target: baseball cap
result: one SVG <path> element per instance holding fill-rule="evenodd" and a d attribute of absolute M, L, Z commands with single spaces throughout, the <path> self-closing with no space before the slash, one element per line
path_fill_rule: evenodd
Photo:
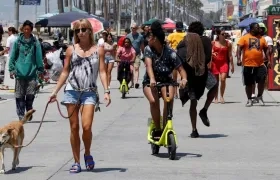
<path fill-rule="evenodd" d="M 259 23 L 259 27 L 262 28 L 264 28 L 264 32 L 267 32 L 267 29 L 264 23 L 260 22 L 262 23 Z"/>
<path fill-rule="evenodd" d="M 110 27 L 110 25 L 108 21 L 106 21 L 104 22 L 103 23 L 104 30 L 105 29 Z"/>
<path fill-rule="evenodd" d="M 183 22 L 179 22 L 181 21 L 177 22 L 176 23 L 176 30 L 183 30 L 184 28 Z"/>

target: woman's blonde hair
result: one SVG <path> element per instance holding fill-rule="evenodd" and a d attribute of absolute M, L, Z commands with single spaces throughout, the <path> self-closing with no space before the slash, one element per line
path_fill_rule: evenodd
<path fill-rule="evenodd" d="M 80 27 L 82 28 L 86 28 L 88 29 L 90 34 L 89 33 L 90 37 L 89 35 L 89 40 L 92 46 L 93 44 L 94 46 L 94 38 L 93 29 L 91 23 L 86 19 L 79 19 L 81 20 L 76 21 L 73 26 L 73 30 L 75 31 L 75 29 L 79 29 Z M 80 40 L 77 34 L 75 32 L 74 35 L 74 42 L 75 44 L 80 42 Z"/>

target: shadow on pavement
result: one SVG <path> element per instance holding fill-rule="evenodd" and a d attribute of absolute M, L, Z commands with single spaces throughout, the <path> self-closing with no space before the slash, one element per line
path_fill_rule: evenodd
<path fill-rule="evenodd" d="M 45 94 L 52 93 L 52 91 L 39 91 L 38 94 Z"/>
<path fill-rule="evenodd" d="M 228 135 L 222 134 L 208 134 L 206 135 L 199 135 L 200 138 L 221 138 L 228 137 Z"/>
<path fill-rule="evenodd" d="M 125 172 L 128 170 L 125 168 L 96 168 L 91 171 L 83 170 L 84 171 L 98 173 L 106 172 L 113 171 Z"/>
<path fill-rule="evenodd" d="M 225 104 L 231 104 L 240 103 L 242 102 L 237 102 L 229 101 L 225 101 Z"/>
<path fill-rule="evenodd" d="M 5 172 L 5 174 L 15 174 L 27 171 L 30 169 L 35 168 L 33 167 L 37 168 L 35 167 L 40 167 L 41 168 L 46 166 L 27 166 L 25 167 L 17 167 L 16 170 L 13 170 L 11 169 Z"/>
<path fill-rule="evenodd" d="M 174 160 L 178 160 L 182 158 L 183 157 L 191 157 L 191 158 L 195 157 L 198 158 L 203 156 L 201 154 L 187 153 L 178 153 L 180 152 L 176 153 L 176 159 Z M 169 154 L 167 153 L 160 153 L 158 154 L 153 155 L 160 158 L 169 158 Z"/>
<path fill-rule="evenodd" d="M 29 123 L 27 124 L 32 123 L 40 123 L 42 121 L 31 121 L 26 123 Z M 56 122 L 58 121 L 43 121 L 43 123 L 51 123 Z"/>
<path fill-rule="evenodd" d="M 129 96 L 125 97 L 125 99 L 133 99 L 144 98 L 144 96 Z"/>

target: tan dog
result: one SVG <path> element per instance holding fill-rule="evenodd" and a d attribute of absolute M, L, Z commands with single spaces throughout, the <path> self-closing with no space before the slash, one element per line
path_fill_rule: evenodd
<path fill-rule="evenodd" d="M 23 124 L 24 124 L 31 119 L 32 115 L 35 111 L 36 110 L 29 110 L 21 121 L 14 121 L 5 126 L 1 128 L 0 129 L 0 161 L 2 161 L 0 165 L 0 174 L 4 174 L 5 172 L 4 159 L 4 149 L 7 148 L 12 148 L 14 152 L 13 160 L 12 165 L 12 169 L 15 170 L 17 165 L 19 164 L 19 155 L 21 148 L 15 147 L 13 146 L 21 146 L 23 142 L 24 138 L 24 129 Z"/>

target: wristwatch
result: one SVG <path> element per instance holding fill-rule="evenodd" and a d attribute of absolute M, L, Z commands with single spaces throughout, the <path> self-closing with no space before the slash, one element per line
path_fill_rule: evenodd
<path fill-rule="evenodd" d="M 107 89 L 104 91 L 104 95 L 106 93 L 110 94 L 110 90 L 108 89 Z"/>

